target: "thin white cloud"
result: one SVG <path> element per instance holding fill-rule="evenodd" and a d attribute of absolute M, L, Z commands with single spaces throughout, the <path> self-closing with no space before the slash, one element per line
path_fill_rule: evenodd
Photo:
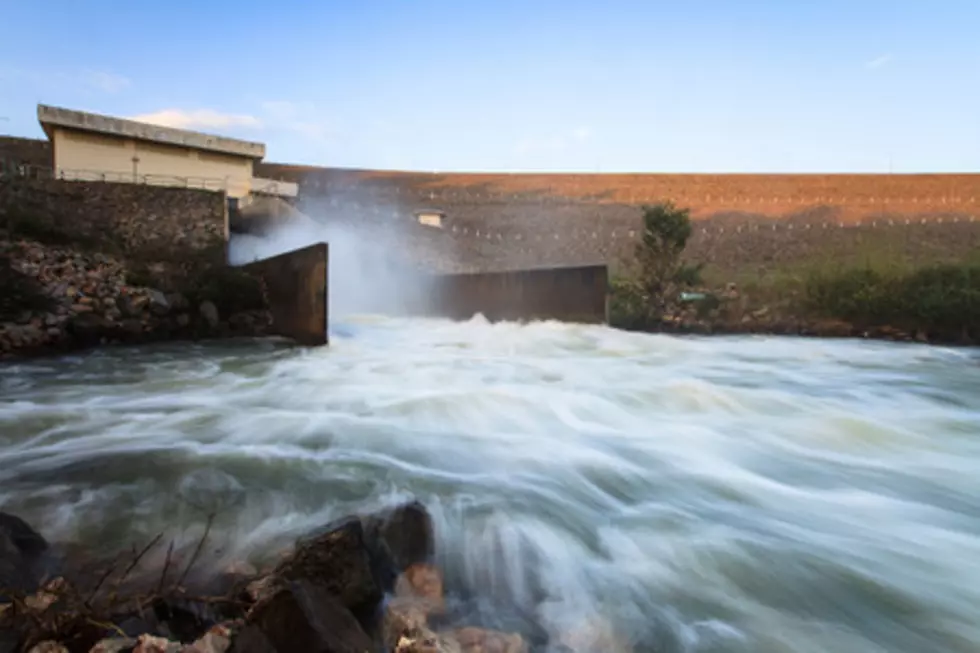
<path fill-rule="evenodd" d="M 256 128 L 262 127 L 262 122 L 254 116 L 246 114 L 225 113 L 210 109 L 183 110 L 177 109 L 165 109 L 155 112 L 134 116 L 130 119 L 157 125 L 182 129 L 192 129 L 196 128 L 213 129 L 219 129 L 235 127 Z"/>
<path fill-rule="evenodd" d="M 888 64 L 892 61 L 892 54 L 884 54 L 865 62 L 865 68 L 872 70 L 880 68 Z"/>
<path fill-rule="evenodd" d="M 107 93 L 112 94 L 116 93 L 130 86 L 131 80 L 121 75 L 105 71 L 88 70 L 83 75 L 83 80 L 88 87 Z"/>

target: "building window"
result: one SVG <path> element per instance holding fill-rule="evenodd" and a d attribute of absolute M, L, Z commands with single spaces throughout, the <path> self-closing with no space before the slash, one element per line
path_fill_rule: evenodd
<path fill-rule="evenodd" d="M 445 214 L 440 211 L 425 210 L 416 212 L 416 218 L 419 224 L 430 227 L 439 228 L 443 228 Z"/>

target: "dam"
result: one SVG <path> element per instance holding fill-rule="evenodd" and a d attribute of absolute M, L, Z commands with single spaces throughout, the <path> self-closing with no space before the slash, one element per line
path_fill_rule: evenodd
<path fill-rule="evenodd" d="M 403 253 L 397 230 L 393 236 L 360 226 L 320 223 L 280 198 L 259 198 L 246 202 L 229 200 L 229 261 L 262 277 L 268 286 L 268 296 L 278 334 L 307 345 L 326 345 L 332 293 L 347 295 L 349 309 L 392 316 L 443 317 L 464 321 L 478 315 L 494 321 L 555 321 L 608 324 L 608 269 L 605 264 L 470 272 L 433 272 L 413 263 L 408 253 Z M 333 256 L 335 273 L 329 273 Z"/>

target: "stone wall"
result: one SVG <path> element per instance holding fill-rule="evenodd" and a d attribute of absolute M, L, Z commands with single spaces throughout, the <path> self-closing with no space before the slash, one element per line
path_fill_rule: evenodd
<path fill-rule="evenodd" d="M 226 203 L 223 193 L 127 184 L 72 182 L 18 178 L 0 179 L 0 296 L 17 298 L 0 302 L 0 355 L 64 351 L 98 344 L 220 337 L 231 335 L 261 335 L 269 325 L 259 283 L 245 273 L 226 268 Z"/>
<path fill-rule="evenodd" d="M 0 174 L 4 171 L 7 166 L 34 166 L 40 168 L 50 168 L 52 164 L 52 153 L 50 143 L 46 140 L 0 136 Z"/>
<path fill-rule="evenodd" d="M 116 252 L 124 256 L 148 256 L 181 254 L 210 248 L 225 241 L 227 232 L 227 204 L 223 193 L 193 189 L 169 188 L 123 183 L 85 182 L 17 178 L 0 180 L 0 219 L 15 220 L 28 230 L 31 222 L 41 225 L 51 225 L 49 231 L 60 231 L 75 243 Z"/>

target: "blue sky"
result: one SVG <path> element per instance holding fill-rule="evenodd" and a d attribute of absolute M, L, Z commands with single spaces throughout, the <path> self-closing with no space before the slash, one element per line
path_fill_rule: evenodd
<path fill-rule="evenodd" d="M 265 2 L 97 0 L 0 0 L 0 132 L 41 137 L 35 113 L 38 102 L 165 123 L 266 142 L 269 160 L 336 166 L 421 170 L 713 172 L 943 172 L 980 170 L 980 0 L 676 0 L 672 2 L 548 0 L 434 0 Z"/>

